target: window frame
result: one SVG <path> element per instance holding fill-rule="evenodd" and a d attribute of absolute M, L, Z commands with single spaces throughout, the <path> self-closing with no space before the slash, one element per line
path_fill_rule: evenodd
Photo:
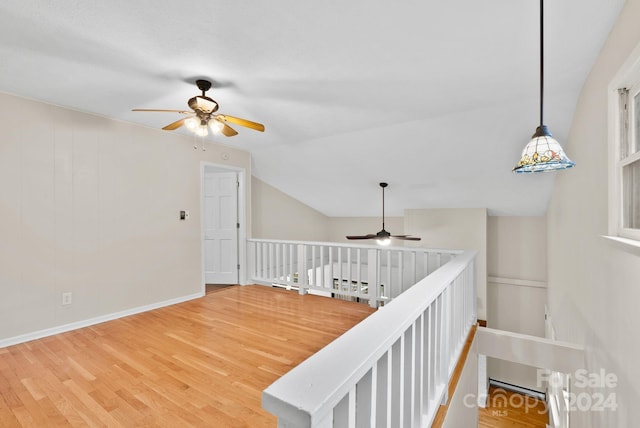
<path fill-rule="evenodd" d="M 609 235 L 640 242 L 640 228 L 624 228 L 624 211 L 625 207 L 624 192 L 624 182 L 623 167 L 640 161 L 640 139 L 636 152 L 632 154 L 632 148 L 636 139 L 640 138 L 634 134 L 640 133 L 640 129 L 635 129 L 632 115 L 640 115 L 640 111 L 634 112 L 634 97 L 640 93 L 640 44 L 638 44 L 624 63 L 610 83 L 608 91 L 609 95 L 609 136 L 608 140 L 609 150 L 609 214 L 608 219 Z M 627 114 L 628 125 L 626 157 L 622 157 L 622 129 L 621 122 L 622 114 Z M 627 111 L 623 112 L 620 105 L 620 98 L 619 89 L 628 89 Z M 640 182 L 637 186 L 640 190 Z"/>

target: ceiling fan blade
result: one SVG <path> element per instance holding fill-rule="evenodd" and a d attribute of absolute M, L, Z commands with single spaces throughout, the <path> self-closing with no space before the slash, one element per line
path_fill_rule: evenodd
<path fill-rule="evenodd" d="M 132 109 L 132 111 L 152 112 L 168 112 L 186 114 L 193 114 L 193 112 L 191 111 L 181 110 L 161 109 Z"/>
<path fill-rule="evenodd" d="M 228 137 L 230 137 L 234 136 L 238 134 L 239 133 L 229 126 L 225 124 L 223 124 L 223 126 L 221 130 L 221 133 Z"/>
<path fill-rule="evenodd" d="M 390 237 L 400 240 L 419 241 L 422 239 L 419 237 L 415 237 L 404 235 L 393 235 Z"/>
<path fill-rule="evenodd" d="M 233 116 L 223 115 L 222 114 L 217 116 L 220 120 L 230 122 L 242 126 L 247 127 L 264 133 L 265 128 L 263 124 L 262 124 L 244 119 L 238 118 Z"/>
<path fill-rule="evenodd" d="M 347 239 L 354 240 L 374 239 L 377 237 L 377 236 L 373 234 L 368 234 L 370 235 L 352 236 L 346 236 Z"/>
<path fill-rule="evenodd" d="M 185 120 L 189 118 L 182 118 L 162 128 L 164 130 L 174 130 L 184 125 Z"/>

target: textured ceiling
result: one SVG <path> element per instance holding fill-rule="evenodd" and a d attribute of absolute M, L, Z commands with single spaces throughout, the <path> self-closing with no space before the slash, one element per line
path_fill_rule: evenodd
<path fill-rule="evenodd" d="M 252 152 L 254 175 L 325 214 L 333 216 L 379 216 L 379 181 L 388 181 L 387 214 L 400 215 L 407 208 L 487 207 L 492 214 L 523 215 L 545 214 L 555 174 L 515 175 L 510 171 L 538 123 L 538 1 L 529 0 L 380 1 L 376 0 L 328 1 L 273 0 L 266 2 L 204 2 L 96 0 L 53 1 L 11 0 L 0 2 L 0 91 L 157 128 L 180 118 L 170 113 L 132 113 L 131 108 L 185 109 L 187 99 L 198 93 L 193 81 L 203 76 L 215 82 L 210 95 L 220 103 L 220 112 L 265 123 L 265 134 L 236 126 L 240 134 L 228 140 L 218 136 L 210 140 L 243 148 Z M 555 0 L 546 2 L 546 121 L 559 142 L 565 142 L 581 87 L 624 2 L 620 0 Z"/>

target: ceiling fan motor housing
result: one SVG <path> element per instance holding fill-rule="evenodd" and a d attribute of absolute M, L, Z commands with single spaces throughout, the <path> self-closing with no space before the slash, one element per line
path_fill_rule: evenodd
<path fill-rule="evenodd" d="M 204 97 L 204 92 L 208 91 L 211 88 L 212 84 L 210 81 L 200 79 L 202 80 L 196 80 L 196 84 L 198 88 L 202 91 L 203 91 L 203 95 Z"/>
<path fill-rule="evenodd" d="M 383 239 L 390 238 L 391 236 L 390 232 L 387 231 L 383 229 L 382 230 L 376 233 L 376 239 Z"/>

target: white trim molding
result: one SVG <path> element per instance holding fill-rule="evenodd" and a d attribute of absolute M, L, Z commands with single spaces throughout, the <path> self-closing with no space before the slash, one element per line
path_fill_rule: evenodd
<path fill-rule="evenodd" d="M 196 293 L 189 295 L 180 297 L 129 309 L 84 320 L 66 324 L 59 326 L 20 335 L 0 340 L 0 349 L 6 347 L 62 333 L 125 317 L 176 304 L 203 297 L 205 293 Z"/>
<path fill-rule="evenodd" d="M 527 287 L 542 288 L 547 288 L 547 282 L 533 280 L 529 280 L 509 278 L 490 276 L 487 279 L 487 283 L 506 285 L 521 286 Z"/>

